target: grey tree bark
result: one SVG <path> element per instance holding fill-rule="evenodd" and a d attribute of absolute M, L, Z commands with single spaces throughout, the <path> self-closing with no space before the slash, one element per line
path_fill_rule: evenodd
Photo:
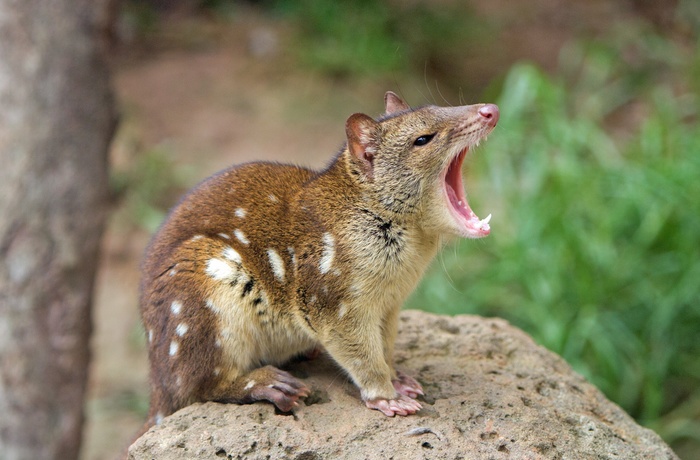
<path fill-rule="evenodd" d="M 77 459 L 83 422 L 83 405 L 88 371 L 91 324 L 90 306 L 100 240 L 108 203 L 107 153 L 116 120 L 104 52 L 105 32 L 111 17 L 112 0 L 0 0 L 0 456 L 4 459 Z"/>

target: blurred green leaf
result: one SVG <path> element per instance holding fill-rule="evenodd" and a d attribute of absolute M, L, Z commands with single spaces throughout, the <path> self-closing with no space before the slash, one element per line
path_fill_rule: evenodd
<path fill-rule="evenodd" d="M 493 208 L 492 235 L 483 242 L 462 241 L 455 252 L 445 250 L 408 305 L 452 313 L 471 313 L 502 316 L 532 334 L 536 340 L 559 354 L 641 422 L 656 426 L 663 419 L 662 433 L 669 439 L 699 438 L 698 426 L 681 408 L 690 400 L 697 401 L 700 384 L 700 340 L 696 339 L 700 326 L 700 130 L 695 123 L 700 113 L 697 96 L 682 89 L 695 87 L 697 75 L 687 68 L 669 42 L 650 36 L 633 45 L 649 53 L 627 61 L 619 59 L 620 49 L 632 46 L 631 37 L 622 37 L 618 44 L 580 44 L 563 63 L 562 78 L 551 77 L 529 64 L 516 65 L 506 76 L 498 102 L 503 115 L 498 127 L 472 163 L 478 182 L 467 185 L 490 201 L 472 199 L 475 209 Z M 622 117 L 622 126 L 611 126 L 611 119 L 630 110 L 642 110 L 644 117 Z M 673 87 L 667 82 L 673 68 L 682 70 L 676 77 Z M 626 135 L 613 138 L 616 130 Z"/>

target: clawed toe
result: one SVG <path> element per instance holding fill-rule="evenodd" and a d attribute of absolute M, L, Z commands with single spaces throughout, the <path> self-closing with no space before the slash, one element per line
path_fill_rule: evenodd
<path fill-rule="evenodd" d="M 406 396 L 410 398 L 416 398 L 420 395 L 424 394 L 422 387 L 415 379 L 400 371 L 397 371 L 397 378 L 392 381 L 394 387 L 399 394 Z"/>
<path fill-rule="evenodd" d="M 396 415 L 404 416 L 413 414 L 420 410 L 422 406 L 419 402 L 403 395 L 400 395 L 398 399 L 386 400 L 388 399 L 381 399 L 369 400 L 365 402 L 367 407 L 371 409 L 375 409 L 390 417 Z"/>
<path fill-rule="evenodd" d="M 310 389 L 301 381 L 297 379 L 287 372 L 274 368 L 270 367 L 271 373 L 265 381 L 256 382 L 250 390 L 249 397 L 251 401 L 267 400 L 273 403 L 280 411 L 287 412 L 298 406 L 299 399 L 307 397 L 310 393 Z"/>

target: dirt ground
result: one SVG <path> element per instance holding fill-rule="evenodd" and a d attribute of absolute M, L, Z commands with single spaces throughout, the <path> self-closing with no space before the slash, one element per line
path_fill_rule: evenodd
<path fill-rule="evenodd" d="M 144 151 L 159 148 L 175 166 L 187 171 L 185 186 L 190 186 L 229 164 L 255 160 L 270 160 L 322 167 L 344 141 L 344 121 L 352 112 L 362 111 L 371 115 L 381 114 L 383 93 L 388 89 L 400 91 L 411 104 L 431 102 L 428 82 L 407 75 L 383 80 L 336 81 L 297 67 L 285 46 L 291 36 L 290 26 L 279 19 L 266 18 L 252 10 L 239 10 L 236 15 L 223 21 L 206 17 L 167 19 L 154 39 L 129 41 L 128 23 L 125 27 L 126 44 L 121 45 L 114 62 L 114 83 L 123 119 L 111 156 L 114 169 L 122 168 Z M 149 237 L 148 232 L 130 222 L 118 201 L 104 239 L 102 261 L 95 295 L 93 357 L 83 454 L 83 460 L 110 459 L 127 444 L 143 422 L 148 395 L 146 350 L 138 312 L 138 264 Z M 555 67 L 560 46 L 581 30 L 575 7 L 562 9 L 560 1 L 540 0 L 541 11 L 537 14 L 529 1 L 529 13 L 523 17 L 523 9 L 505 8 L 497 2 L 485 0 L 474 2 L 479 13 L 491 17 L 497 14 L 505 26 L 494 47 L 493 76 L 497 76 L 519 58 L 531 59 L 547 67 Z M 609 24 L 611 11 L 620 16 L 612 1 L 573 2 L 586 11 L 589 24 Z M 543 27 L 531 27 L 531 20 L 540 21 Z"/>

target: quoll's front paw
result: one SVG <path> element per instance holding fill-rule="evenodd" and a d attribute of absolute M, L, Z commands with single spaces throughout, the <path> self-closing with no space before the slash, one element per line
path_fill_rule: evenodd
<path fill-rule="evenodd" d="M 420 395 L 424 395 L 423 389 L 420 383 L 418 383 L 415 379 L 400 371 L 397 371 L 397 378 L 392 380 L 393 385 L 395 389 L 399 394 L 415 399 Z"/>
<path fill-rule="evenodd" d="M 288 412 L 298 405 L 298 399 L 307 397 L 310 391 L 305 384 L 288 373 L 271 366 L 267 366 L 261 369 L 264 377 L 258 381 L 251 379 L 247 384 L 245 390 L 249 390 L 249 399 L 253 401 L 263 400 L 267 400 L 273 403 L 283 412 Z"/>
<path fill-rule="evenodd" d="M 390 400 L 384 399 L 377 399 L 365 401 L 367 407 L 371 409 L 375 409 L 380 411 L 384 414 L 388 416 L 400 415 L 403 416 L 414 414 L 422 408 L 421 404 L 415 400 L 403 395 L 399 395 L 399 398 Z"/>

